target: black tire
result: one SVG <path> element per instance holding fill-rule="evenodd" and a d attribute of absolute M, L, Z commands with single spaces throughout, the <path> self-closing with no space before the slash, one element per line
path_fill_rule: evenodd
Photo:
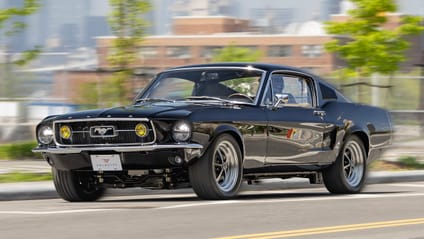
<path fill-rule="evenodd" d="M 237 194 L 241 184 L 243 175 L 242 156 L 240 148 L 233 136 L 226 134 L 222 134 L 215 139 L 215 140 L 204 155 L 189 167 L 189 179 L 194 191 L 200 198 L 209 200 L 224 199 L 228 199 L 232 198 Z"/>
<path fill-rule="evenodd" d="M 56 190 L 60 197 L 67 201 L 72 202 L 82 202 L 95 201 L 104 195 L 105 190 L 104 188 L 100 188 L 88 183 L 87 176 L 83 177 L 82 175 L 78 176 L 76 172 L 60 170 L 54 168 L 52 169 L 53 179 Z"/>
<path fill-rule="evenodd" d="M 334 164 L 323 171 L 323 178 L 325 186 L 331 193 L 340 194 L 348 194 L 359 193 L 363 187 L 366 176 L 367 162 L 367 155 L 362 141 L 359 137 L 352 135 L 346 139 L 342 148 Z"/>

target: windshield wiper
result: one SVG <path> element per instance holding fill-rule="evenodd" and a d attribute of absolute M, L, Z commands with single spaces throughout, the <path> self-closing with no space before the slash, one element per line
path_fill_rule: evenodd
<path fill-rule="evenodd" d="M 173 100 L 162 98 L 142 98 L 140 99 L 135 100 L 135 103 L 146 102 L 176 102 Z"/>
<path fill-rule="evenodd" d="M 233 105 L 234 103 L 234 102 L 224 99 L 218 97 L 208 96 L 190 96 L 185 98 L 187 100 L 200 100 L 205 101 L 209 100 L 214 101 L 218 101 L 222 103 L 229 104 Z"/>
<path fill-rule="evenodd" d="M 233 100 L 223 99 L 218 97 L 208 96 L 188 96 L 190 97 L 186 97 L 185 100 L 201 100 L 208 101 L 206 100 L 214 101 L 218 101 L 227 105 L 241 105 L 239 104 L 246 105 L 250 105 L 254 102 L 246 102 Z"/>

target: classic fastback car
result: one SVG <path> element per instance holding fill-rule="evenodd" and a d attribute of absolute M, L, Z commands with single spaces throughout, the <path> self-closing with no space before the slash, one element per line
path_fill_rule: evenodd
<path fill-rule="evenodd" d="M 36 132 L 39 145 L 33 152 L 41 152 L 47 162 L 52 166 L 54 184 L 59 195 L 67 201 L 90 201 L 98 199 L 108 187 L 121 188 L 130 187 L 165 188 L 192 187 L 199 197 L 205 199 L 228 199 L 236 195 L 243 180 L 250 182 L 262 178 L 274 177 L 279 178 L 302 177 L 309 178 L 311 183 L 323 183 L 331 193 L 359 193 L 364 184 L 368 163 L 377 158 L 391 142 L 392 128 L 389 113 L 382 109 L 351 102 L 333 87 L 316 76 L 296 68 L 277 65 L 253 63 L 225 63 L 185 66 L 167 70 L 157 75 L 145 89 L 138 95 L 131 106 L 86 111 L 46 117 L 37 127 Z"/>

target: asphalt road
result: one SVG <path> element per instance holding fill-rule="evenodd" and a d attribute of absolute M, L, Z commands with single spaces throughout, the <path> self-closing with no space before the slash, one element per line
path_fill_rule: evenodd
<path fill-rule="evenodd" d="M 382 238 L 393 238 L 424 239 L 424 182 L 406 182 L 401 183 L 369 185 L 363 193 L 355 195 L 331 195 L 322 187 L 295 189 L 282 189 L 275 185 L 271 187 L 249 186 L 244 188 L 244 192 L 237 199 L 224 201 L 204 201 L 197 199 L 191 190 L 161 191 L 154 191 L 147 195 L 109 196 L 98 202 L 90 203 L 69 203 L 59 199 L 0 202 L 0 238 L 10 239 L 15 238 L 214 238 L 218 237 L 231 238 Z"/>

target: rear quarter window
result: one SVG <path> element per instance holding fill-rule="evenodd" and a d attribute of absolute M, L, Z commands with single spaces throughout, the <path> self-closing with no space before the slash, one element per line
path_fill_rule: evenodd
<path fill-rule="evenodd" d="M 319 85 L 321 93 L 323 100 L 336 100 L 338 99 L 336 91 L 325 85 L 321 83 Z"/>

